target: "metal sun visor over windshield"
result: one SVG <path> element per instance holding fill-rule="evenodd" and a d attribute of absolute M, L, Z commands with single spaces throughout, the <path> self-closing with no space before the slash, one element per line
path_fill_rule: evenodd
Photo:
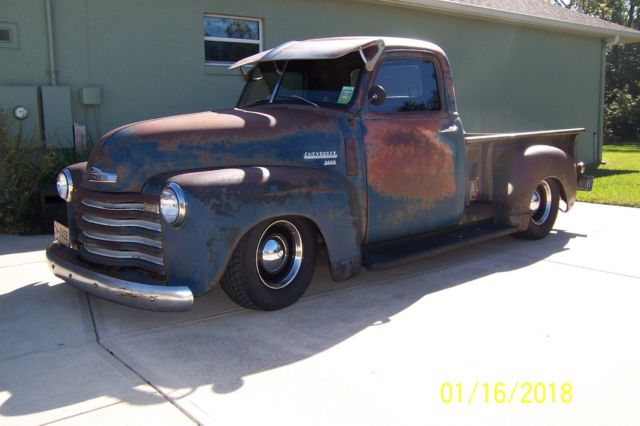
<path fill-rule="evenodd" d="M 336 59 L 352 52 L 359 52 L 361 58 L 366 66 L 367 70 L 371 71 L 385 48 L 384 40 L 370 37 L 345 37 L 343 38 L 331 38 L 302 41 L 293 41 L 285 43 L 273 48 L 250 56 L 231 65 L 229 69 L 239 68 L 261 62 L 296 60 L 309 60 Z"/>

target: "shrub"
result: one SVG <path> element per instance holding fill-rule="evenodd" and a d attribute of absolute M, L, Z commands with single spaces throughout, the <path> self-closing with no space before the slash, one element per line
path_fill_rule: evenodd
<path fill-rule="evenodd" d="M 36 233 L 44 231 L 42 225 L 40 193 L 45 185 L 54 183 L 59 170 L 72 163 L 86 158 L 86 153 L 77 155 L 73 149 L 64 149 L 57 147 L 45 147 L 43 143 L 33 135 L 25 135 L 21 125 L 16 129 L 16 122 L 4 111 L 0 110 L 0 232 L 9 233 Z"/>
<path fill-rule="evenodd" d="M 616 141 L 623 140 L 638 140 L 640 137 L 640 96 L 634 97 L 626 87 L 622 89 L 614 89 L 608 94 L 604 109 L 605 125 L 605 135 L 608 140 Z"/>

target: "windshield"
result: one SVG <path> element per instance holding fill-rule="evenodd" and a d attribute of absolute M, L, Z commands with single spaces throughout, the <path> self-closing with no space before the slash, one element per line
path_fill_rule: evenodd
<path fill-rule="evenodd" d="M 273 103 L 304 103 L 316 106 L 325 106 L 345 108 L 352 103 L 363 68 L 363 61 L 358 53 L 354 52 L 337 59 L 325 60 L 298 60 L 258 63 L 249 73 L 249 80 L 246 85 L 238 103 L 238 108 L 261 103 L 270 103 L 273 96 Z"/>

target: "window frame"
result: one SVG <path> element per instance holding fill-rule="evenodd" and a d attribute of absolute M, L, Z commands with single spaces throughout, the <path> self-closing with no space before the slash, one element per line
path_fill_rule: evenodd
<path fill-rule="evenodd" d="M 366 112 L 378 116 L 387 116 L 397 114 L 407 114 L 411 115 L 428 114 L 441 114 L 447 112 L 448 108 L 443 77 L 442 65 L 438 57 L 432 53 L 419 50 L 403 49 L 387 51 L 378 62 L 375 70 L 371 73 L 370 78 L 365 91 L 363 100 L 366 105 Z M 422 111 L 376 111 L 370 108 L 370 103 L 368 102 L 367 95 L 369 91 L 375 84 L 379 72 L 383 64 L 389 61 L 402 61 L 404 60 L 415 60 L 432 63 L 436 73 L 436 80 L 440 102 L 440 109 L 436 110 Z"/>
<path fill-rule="evenodd" d="M 333 109 L 340 111 L 358 111 L 362 88 L 368 84 L 366 67 L 363 62 L 358 70 L 360 70 L 354 90 L 354 95 L 348 103 L 344 104 L 311 100 L 317 102 L 320 107 Z M 290 62 L 301 61 L 333 61 L 342 59 L 343 57 L 338 58 L 309 60 L 283 60 L 260 62 L 254 64 L 254 67 L 262 63 L 275 63 L 279 62 L 283 63 L 281 74 L 271 92 L 268 102 L 260 105 L 266 105 L 288 103 L 280 101 L 276 102 L 278 92 L 281 88 L 282 81 L 287 74 L 287 69 Z M 244 97 L 248 87 L 248 80 L 243 87 L 241 93 L 236 102 L 236 108 L 244 108 L 248 105 L 252 105 L 252 103 L 246 104 L 239 103 Z M 356 52 L 351 52 L 346 55 L 356 54 Z M 250 73 L 255 71 L 251 70 Z"/>
<path fill-rule="evenodd" d="M 258 45 L 258 53 L 263 51 L 264 38 L 263 33 L 263 19 L 258 17 L 253 17 L 221 14 L 215 13 L 204 13 L 202 16 L 203 22 L 206 17 L 218 18 L 235 19 L 249 21 L 254 21 L 258 23 L 258 40 L 220 37 L 212 37 L 204 35 L 204 28 L 202 28 L 203 32 L 203 42 L 210 41 L 240 43 Z M 215 61 L 208 61 L 206 58 L 206 49 L 204 52 L 204 66 L 218 67 L 223 66 L 227 67 L 235 62 Z"/>

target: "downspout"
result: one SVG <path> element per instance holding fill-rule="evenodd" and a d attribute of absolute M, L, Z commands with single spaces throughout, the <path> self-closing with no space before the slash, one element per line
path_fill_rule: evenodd
<path fill-rule="evenodd" d="M 49 65 L 50 83 L 53 87 L 57 85 L 57 80 L 56 76 L 57 72 L 55 64 L 54 49 L 54 45 L 52 24 L 51 1 L 49 0 L 45 0 L 46 17 L 47 35 L 47 40 L 49 56 Z"/>
<path fill-rule="evenodd" d="M 620 36 L 615 36 L 612 38 L 602 40 L 601 55 L 600 87 L 599 101 L 597 134 L 594 138 L 593 145 L 594 154 L 593 158 L 596 165 L 600 164 L 602 161 L 602 146 L 604 142 L 604 108 L 606 84 L 606 57 L 608 48 L 620 42 Z"/>

